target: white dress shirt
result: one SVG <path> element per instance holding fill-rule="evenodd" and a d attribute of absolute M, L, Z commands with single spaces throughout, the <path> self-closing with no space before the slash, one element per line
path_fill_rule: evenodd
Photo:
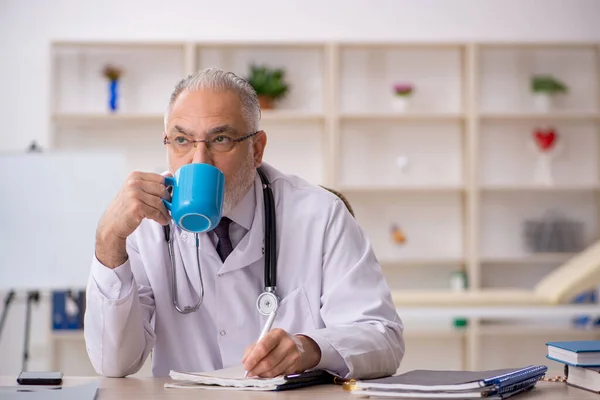
<path fill-rule="evenodd" d="M 235 209 L 227 215 L 232 221 L 230 233 L 234 250 L 223 263 L 216 253 L 216 238 L 212 232 L 199 234 L 198 252 L 204 291 L 203 303 L 196 312 L 183 316 L 174 307 L 171 287 L 172 268 L 162 226 L 151 220 L 145 220 L 127 240 L 128 261 L 114 270 L 103 266 L 94 255 L 88 285 L 84 332 L 88 354 L 96 371 L 103 376 L 120 377 L 138 372 L 151 351 L 153 376 L 166 377 L 170 371 L 208 371 L 240 364 L 245 348 L 256 341 L 267 318 L 258 312 L 255 301 L 264 288 L 264 215 L 262 186 L 258 173 L 252 188 Z M 292 334 L 303 334 L 313 339 L 321 349 L 322 357 L 316 369 L 325 369 L 346 378 L 372 378 L 396 373 L 404 354 L 403 324 L 394 308 L 388 286 L 367 237 L 339 198 L 328 191 L 294 176 L 285 175 L 263 162 L 263 169 L 270 181 L 275 200 L 277 237 L 277 294 L 281 302 L 272 328 L 281 328 Z M 179 305 L 195 305 L 201 290 L 200 277 L 196 261 L 196 241 L 194 235 L 171 225 L 176 267 Z"/>

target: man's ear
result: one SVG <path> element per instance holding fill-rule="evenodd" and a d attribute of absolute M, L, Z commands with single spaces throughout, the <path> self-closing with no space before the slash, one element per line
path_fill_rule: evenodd
<path fill-rule="evenodd" d="M 255 137 L 255 139 L 253 142 L 255 167 L 257 168 L 261 166 L 264 152 L 267 142 L 267 136 L 265 132 L 261 130 Z"/>

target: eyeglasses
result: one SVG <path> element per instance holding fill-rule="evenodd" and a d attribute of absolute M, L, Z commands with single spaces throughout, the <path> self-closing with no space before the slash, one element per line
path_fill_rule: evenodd
<path fill-rule="evenodd" d="M 164 137 L 163 144 L 168 145 L 172 148 L 175 154 L 180 155 L 185 155 L 191 152 L 192 148 L 196 148 L 198 143 L 204 142 L 210 152 L 219 153 L 225 153 L 230 151 L 234 148 L 236 144 L 241 142 L 255 135 L 261 131 L 257 131 L 238 138 L 233 138 L 229 136 L 220 134 L 210 139 L 192 140 L 183 135 L 179 135 L 172 138 Z"/>

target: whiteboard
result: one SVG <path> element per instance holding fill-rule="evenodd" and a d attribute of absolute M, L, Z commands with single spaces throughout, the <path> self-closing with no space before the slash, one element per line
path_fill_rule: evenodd
<path fill-rule="evenodd" d="M 119 153 L 91 152 L 51 152 L 47 153 L 0 154 L 0 183 L 2 187 L 0 194 L 0 290 L 12 289 L 21 290 L 50 290 L 85 289 L 94 253 L 96 228 L 100 218 L 123 184 L 127 174 L 125 156 Z"/>

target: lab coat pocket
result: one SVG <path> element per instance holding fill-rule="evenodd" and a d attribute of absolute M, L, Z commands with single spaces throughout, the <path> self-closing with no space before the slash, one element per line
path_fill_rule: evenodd
<path fill-rule="evenodd" d="M 294 334 L 311 330 L 316 329 L 309 303 L 306 293 L 302 287 L 300 287 L 290 292 L 288 295 L 281 299 L 275 319 L 273 323 L 273 328 L 280 328 L 291 334 Z"/>

